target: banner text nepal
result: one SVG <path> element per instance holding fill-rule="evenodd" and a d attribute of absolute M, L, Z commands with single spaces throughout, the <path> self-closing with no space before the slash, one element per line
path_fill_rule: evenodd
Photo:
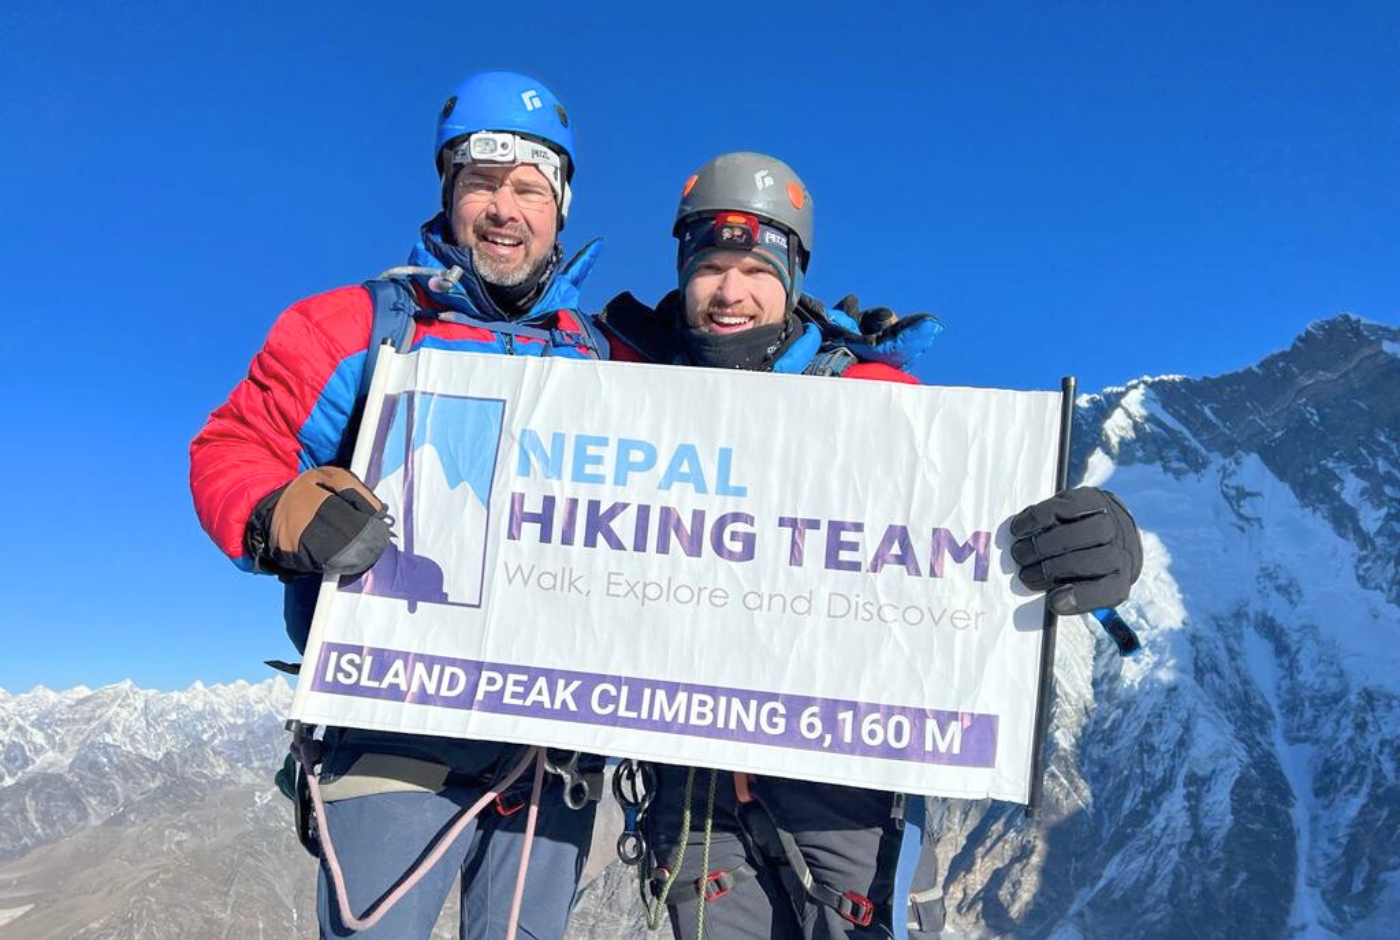
<path fill-rule="evenodd" d="M 712 512 L 704 508 L 683 510 L 671 505 L 530 493 L 517 488 L 511 494 L 507 539 L 588 549 L 701 557 L 707 549 L 717 558 L 733 563 L 753 562 L 762 542 L 773 541 L 786 556 L 788 566 L 850 572 L 879 572 L 892 566 L 916 577 L 944 578 L 949 564 L 969 564 L 973 581 L 986 581 L 991 566 L 992 527 L 972 531 L 964 540 L 944 526 L 920 527 L 903 522 L 869 526 L 861 520 L 819 518 L 810 514 L 780 514 L 761 530 L 752 514 L 742 511 Z M 751 487 L 737 481 L 735 449 L 722 446 L 705 456 L 694 443 L 679 443 L 667 454 L 645 439 L 553 432 L 546 436 L 526 427 L 519 434 L 514 475 L 525 480 L 566 481 L 584 486 L 649 487 L 664 494 L 680 490 L 699 496 L 749 499 Z"/>

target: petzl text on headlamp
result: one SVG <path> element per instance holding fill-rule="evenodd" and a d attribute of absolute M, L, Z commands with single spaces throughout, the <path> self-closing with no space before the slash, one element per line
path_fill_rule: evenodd
<path fill-rule="evenodd" d="M 568 202 L 563 178 L 561 157 L 555 151 L 535 141 L 509 132 L 493 131 L 481 131 L 470 135 L 451 152 L 453 166 L 470 165 L 514 166 L 523 164 L 534 165 L 546 176 L 565 210 Z"/>

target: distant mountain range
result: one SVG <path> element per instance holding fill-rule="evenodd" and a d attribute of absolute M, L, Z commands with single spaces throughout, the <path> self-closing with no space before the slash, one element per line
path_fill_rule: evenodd
<path fill-rule="evenodd" d="M 1313 325 L 1288 349 L 1242 371 L 1214 378 L 1148 378 L 1081 399 L 1075 430 L 1075 476 L 1122 494 L 1145 530 L 1145 573 L 1122 612 L 1140 629 L 1146 650 L 1125 661 L 1086 622 L 1062 620 L 1045 807 L 1032 819 L 1006 803 L 945 801 L 936 806 L 931 848 L 943 862 L 952 938 L 1323 940 L 1393 940 L 1400 935 L 1400 421 L 1400 330 L 1342 315 Z M 182 940 L 315 937 L 313 865 L 291 834 L 289 805 L 271 784 L 286 747 L 281 722 L 291 690 L 274 680 L 162 694 L 131 686 L 0 694 L 0 940 Z M 571 937 L 629 940 L 643 936 L 635 878 L 610 860 L 617 810 L 606 810 Z M 450 911 L 435 936 L 456 936 Z"/>

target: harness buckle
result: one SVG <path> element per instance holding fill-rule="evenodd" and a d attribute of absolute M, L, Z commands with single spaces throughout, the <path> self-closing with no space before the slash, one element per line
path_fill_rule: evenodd
<path fill-rule="evenodd" d="M 736 883 L 727 870 L 717 870 L 705 876 L 701 881 L 700 892 L 702 899 L 705 903 L 712 903 L 730 892 Z"/>
<path fill-rule="evenodd" d="M 495 798 L 494 807 L 497 814 L 502 817 L 511 817 L 527 805 L 528 800 L 521 794 L 514 795 L 507 793 L 501 793 Z"/>
<path fill-rule="evenodd" d="M 854 891 L 847 891 L 842 893 L 841 897 L 845 903 L 839 903 L 835 908 L 838 914 L 844 919 L 857 926 L 864 927 L 868 926 L 872 923 L 875 911 L 875 905 L 870 899 Z"/>
<path fill-rule="evenodd" d="M 587 335 L 579 331 L 567 330 L 557 327 L 550 330 L 550 343 L 555 346 L 580 348 L 590 351 L 596 351 L 596 348 Z"/>

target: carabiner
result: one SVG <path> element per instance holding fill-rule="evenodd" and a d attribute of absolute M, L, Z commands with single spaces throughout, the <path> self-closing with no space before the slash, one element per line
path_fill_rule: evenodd
<path fill-rule="evenodd" d="M 612 782 L 613 794 L 624 814 L 623 830 L 617 841 L 617 854 L 622 863 L 629 866 L 640 864 L 647 857 L 648 847 L 645 837 L 640 830 L 640 823 L 655 794 L 655 771 L 649 763 L 624 758 L 615 769 Z"/>
<path fill-rule="evenodd" d="M 568 760 L 561 764 L 553 762 L 546 753 L 546 770 L 563 778 L 564 786 L 562 797 L 564 804 L 573 811 L 584 808 L 588 803 L 591 793 L 587 777 L 578 771 L 579 752 L 569 752 Z"/>
<path fill-rule="evenodd" d="M 643 833 L 635 829 L 625 830 L 619 835 L 617 842 L 617 853 L 620 860 L 624 865 L 633 866 L 641 863 L 647 854 L 647 844 Z"/>
<path fill-rule="evenodd" d="M 629 807 L 635 808 L 639 817 L 644 814 L 654 797 L 656 789 L 656 775 L 651 763 L 629 759 L 625 759 L 620 762 L 615 770 L 612 782 L 613 793 L 617 801 L 625 810 Z"/>

